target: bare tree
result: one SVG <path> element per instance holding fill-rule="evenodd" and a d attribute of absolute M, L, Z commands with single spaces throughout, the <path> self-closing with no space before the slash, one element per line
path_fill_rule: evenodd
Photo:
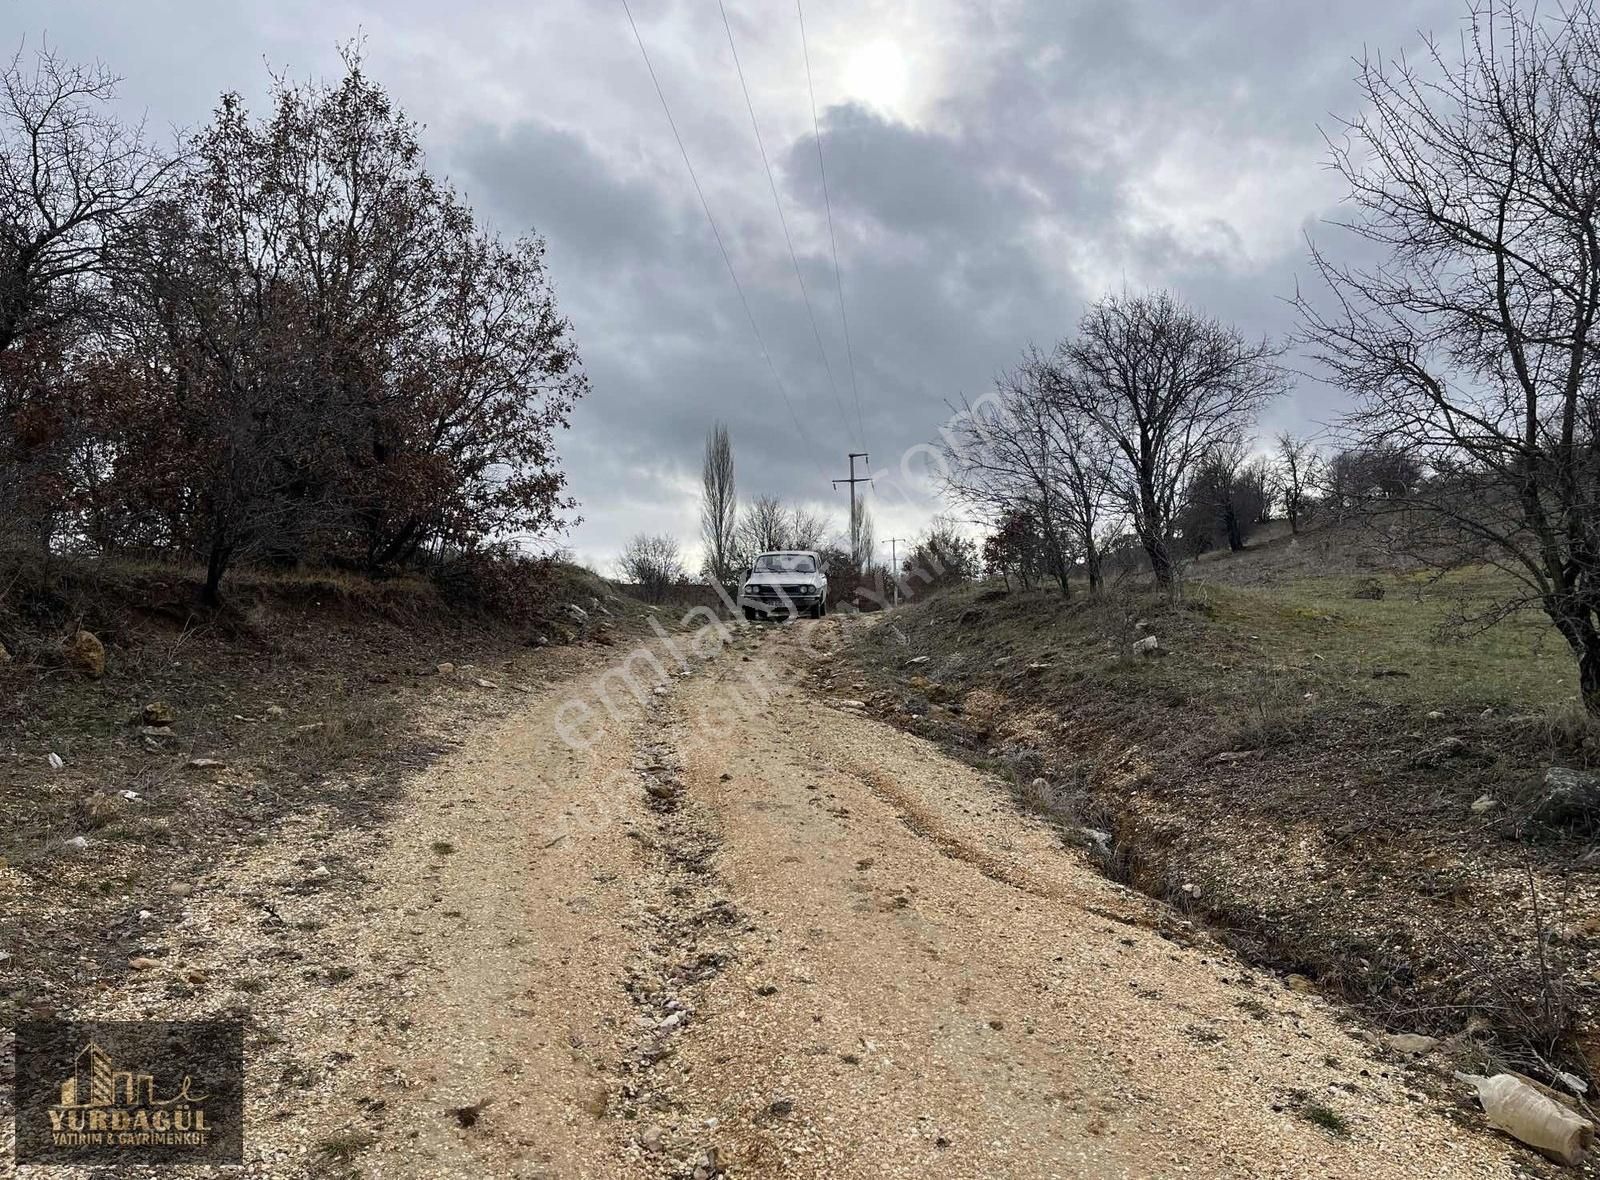
<path fill-rule="evenodd" d="M 1294 534 L 1298 534 L 1302 523 L 1309 515 L 1314 503 L 1314 490 L 1320 483 L 1323 464 L 1319 449 L 1312 440 L 1284 430 L 1275 439 L 1275 462 L 1272 475 L 1274 491 Z"/>
<path fill-rule="evenodd" d="M 983 518 L 997 522 L 1020 515 L 1029 521 L 1041 540 L 1043 565 L 1065 595 L 1069 590 L 1069 573 L 1079 554 L 1085 555 L 1094 588 L 1098 588 L 1099 563 L 1094 533 L 1100 495 L 1091 446 L 1070 406 L 1050 396 L 1054 380 L 1050 366 L 1032 349 L 1019 366 L 997 378 L 994 391 L 975 404 L 966 401 L 945 427 L 943 468 L 944 492 L 975 510 Z"/>
<path fill-rule="evenodd" d="M 779 497 L 763 494 L 746 506 L 740 518 L 738 533 L 743 565 L 759 553 L 787 549 L 791 525 L 790 513 Z"/>
<path fill-rule="evenodd" d="M 739 578 L 736 562 L 737 496 L 735 482 L 733 453 L 729 433 L 725 424 L 718 422 L 713 425 L 706 442 L 702 473 L 701 533 L 705 554 L 702 574 L 715 584 L 726 585 Z"/>
<path fill-rule="evenodd" d="M 625 547 L 618 564 L 623 579 L 638 586 L 646 600 L 654 602 L 662 601 L 671 587 L 685 581 L 686 574 L 677 540 L 666 534 L 651 535 L 640 533 L 631 538 Z"/>
<path fill-rule="evenodd" d="M 790 514 L 789 525 L 788 547 L 799 550 L 822 550 L 834 528 L 834 523 L 825 513 L 807 509 L 797 505 Z"/>
<path fill-rule="evenodd" d="M 1209 450 L 1247 431 L 1262 406 L 1285 390 L 1285 376 L 1276 361 L 1282 350 L 1266 341 L 1249 342 L 1236 330 L 1189 308 L 1165 291 L 1147 296 L 1108 296 L 1089 308 L 1072 337 L 1058 348 L 1059 395 L 1064 404 L 1102 433 L 1116 458 L 1110 475 L 1147 555 L 1158 585 L 1172 588 L 1176 574 L 1171 549 L 1175 516 L 1186 480 Z"/>
<path fill-rule="evenodd" d="M 1427 73 L 1369 59 L 1358 77 L 1364 115 L 1345 123 L 1331 160 L 1349 185 L 1358 217 L 1347 227 L 1387 256 L 1372 267 L 1340 263 L 1318 250 L 1312 255 L 1334 298 L 1324 306 L 1300 299 L 1304 336 L 1335 378 L 1361 399 L 1351 425 L 1363 442 L 1396 448 L 1428 473 L 1406 509 L 1433 525 L 1435 551 L 1450 562 L 1474 556 L 1495 562 L 1519 582 L 1523 592 L 1491 615 L 1537 603 L 1567 641 L 1578 663 L 1581 695 L 1590 713 L 1600 713 L 1600 376 L 1595 353 L 1600 312 L 1600 86 L 1600 18 L 1590 0 L 1575 0 L 1551 15 L 1487 1 L 1473 4 L 1460 58 L 1431 43 Z"/>
<path fill-rule="evenodd" d="M 113 266 L 112 244 L 162 192 L 178 160 L 153 151 L 138 128 L 126 128 L 111 111 L 118 80 L 101 66 L 74 66 L 46 47 L 28 56 L 20 49 L 0 74 L 0 354 L 29 334 L 67 326 L 98 293 L 88 279 L 105 275 Z"/>
<path fill-rule="evenodd" d="M 870 511 L 864 501 L 858 503 L 852 518 L 852 534 L 850 538 L 850 549 L 857 563 L 864 571 L 871 567 L 874 547 L 874 528 Z M 850 492 L 855 495 L 853 487 Z"/>
<path fill-rule="evenodd" d="M 84 425 L 82 383 L 74 380 L 74 364 L 99 351 L 92 341 L 111 276 L 118 269 L 121 240 L 163 190 L 176 161 L 149 148 L 138 129 L 125 127 L 111 110 L 117 80 L 102 68 L 71 65 L 46 47 L 30 54 L 21 49 L 0 71 L 0 519 L 0 545 L 14 538 L 47 559 L 74 485 L 74 466 L 91 444 Z"/>

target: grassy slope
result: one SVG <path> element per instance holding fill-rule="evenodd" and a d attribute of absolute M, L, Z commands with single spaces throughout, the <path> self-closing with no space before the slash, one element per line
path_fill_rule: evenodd
<path fill-rule="evenodd" d="M 407 769 L 438 755 L 409 723 L 439 692 L 464 709 L 504 709 L 517 694 L 478 687 L 480 677 L 509 690 L 519 681 L 538 678 L 551 650 L 569 642 L 607 641 L 641 624 L 646 609 L 583 570 L 559 566 L 551 573 L 541 617 L 519 627 L 450 607 L 423 579 L 373 581 L 338 573 L 278 575 L 245 571 L 232 581 L 227 610 L 207 617 L 191 612 L 196 572 L 153 564 L 56 569 L 47 584 L 23 579 L 0 598 L 0 634 L 15 657 L 0 668 L 0 949 L 0 1023 L 81 1003 L 83 981 L 120 975 L 143 935 L 160 926 L 163 909 L 183 904 L 166 887 L 187 881 L 239 843 L 266 839 L 274 826 L 303 811 L 330 809 L 340 823 L 365 824 L 378 821 Z M 108 649 L 106 675 L 92 681 L 63 664 L 59 638 L 77 624 L 97 633 Z M 171 747 L 151 751 L 141 741 L 137 720 L 144 705 L 159 700 L 176 712 Z M 186 762 L 197 755 L 225 762 L 221 771 L 191 770 Z M 79 834 L 91 841 L 86 853 L 72 855 L 63 842 Z M 594 617 L 581 627 L 564 607 L 579 602 Z M 136 918 L 141 906 L 158 911 L 148 926 Z M 459 666 L 450 678 L 435 671 L 444 660 Z M 65 760 L 62 770 L 49 769 L 50 752 Z"/>
<path fill-rule="evenodd" d="M 1110 870 L 1205 916 L 1256 956 L 1366 1005 L 1391 1029 L 1458 1034 L 1476 1019 L 1494 1026 L 1501 1055 L 1538 1070 L 1541 1058 L 1600 1068 L 1592 1028 L 1600 950 L 1600 874 L 1591 834 L 1530 829 L 1528 821 L 1547 764 L 1585 765 L 1597 752 L 1572 703 L 1576 674 L 1557 636 L 1535 617 L 1522 617 L 1465 640 L 1441 640 L 1437 627 L 1460 605 L 1504 593 L 1497 573 L 1462 570 L 1439 582 L 1401 570 L 1381 573 L 1382 600 L 1352 596 L 1376 575 L 1321 573 L 1342 563 L 1330 536 L 1316 537 L 1198 566 L 1184 604 L 1125 589 L 1098 603 L 1037 592 L 999 596 L 971 587 L 912 606 L 864 636 L 858 649 L 882 711 L 1012 778 L 1022 799 L 1061 818 L 1114 832 Z M 1156 660 L 1131 656 L 1128 645 L 1142 634 L 1156 634 L 1167 654 Z M 1498 801 L 1482 816 L 1470 806 L 1483 793 Z M 1469 1060 L 1484 1047 L 1464 1039 L 1458 1047 Z"/>

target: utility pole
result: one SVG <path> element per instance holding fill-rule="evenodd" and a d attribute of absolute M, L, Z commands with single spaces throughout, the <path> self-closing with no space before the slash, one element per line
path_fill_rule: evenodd
<path fill-rule="evenodd" d="M 893 606 L 898 607 L 899 585 L 899 571 L 897 556 L 897 543 L 908 540 L 900 538 L 887 538 L 884 543 L 891 544 L 891 571 L 893 590 Z"/>
<path fill-rule="evenodd" d="M 858 457 L 870 464 L 870 459 L 867 453 L 852 453 L 848 455 L 850 470 L 849 479 L 835 479 L 831 481 L 835 491 L 841 483 L 849 485 L 850 501 L 850 540 L 852 548 L 852 559 L 859 568 L 862 563 L 862 555 L 858 552 L 857 503 L 855 489 L 857 483 L 873 483 L 870 477 L 857 477 L 855 473 L 855 464 Z"/>

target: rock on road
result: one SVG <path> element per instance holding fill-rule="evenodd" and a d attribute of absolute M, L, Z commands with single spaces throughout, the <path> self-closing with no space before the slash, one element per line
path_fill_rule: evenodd
<path fill-rule="evenodd" d="M 95 1014 L 187 1015 L 244 1004 L 252 1010 L 247 1175 L 414 1177 L 1454 1177 L 1509 1177 L 1530 1158 L 1503 1140 L 1448 1120 L 1400 1065 L 1349 1032 L 1331 1006 L 1248 967 L 1165 907 L 1107 881 L 994 781 L 914 738 L 767 674 L 806 660 L 840 635 L 834 621 L 745 630 L 713 659 L 660 657 L 668 678 L 637 699 L 611 688 L 616 717 L 596 709 L 593 744 L 574 750 L 561 736 L 564 701 L 593 701 L 597 667 L 579 667 L 463 737 L 462 747 L 417 776 L 381 833 L 354 833 L 305 821 L 207 880 L 174 939 L 209 986 L 184 1005 L 165 997 L 160 979 L 136 979 Z M 226 981 L 267 978 L 245 997 Z"/>

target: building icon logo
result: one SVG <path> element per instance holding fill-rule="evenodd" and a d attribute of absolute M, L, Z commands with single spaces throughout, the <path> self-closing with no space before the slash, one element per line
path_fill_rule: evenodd
<path fill-rule="evenodd" d="M 204 1129 L 204 1095 L 191 1095 L 191 1078 L 185 1074 L 175 1094 L 166 1099 L 158 1098 L 153 1074 L 116 1070 L 110 1055 L 91 1039 L 76 1056 L 73 1075 L 62 1082 L 60 1088 L 60 1102 L 53 1108 L 63 1112 L 80 1109 L 171 1110 L 181 1117 L 186 1108 L 192 1108 L 200 1130 Z M 62 1123 L 68 1121 L 63 1113 Z"/>
<path fill-rule="evenodd" d="M 197 1163 L 238 1162 L 242 1155 L 242 1030 L 236 1022 L 33 1022 L 18 1028 L 16 1135 L 18 1163 Z"/>

